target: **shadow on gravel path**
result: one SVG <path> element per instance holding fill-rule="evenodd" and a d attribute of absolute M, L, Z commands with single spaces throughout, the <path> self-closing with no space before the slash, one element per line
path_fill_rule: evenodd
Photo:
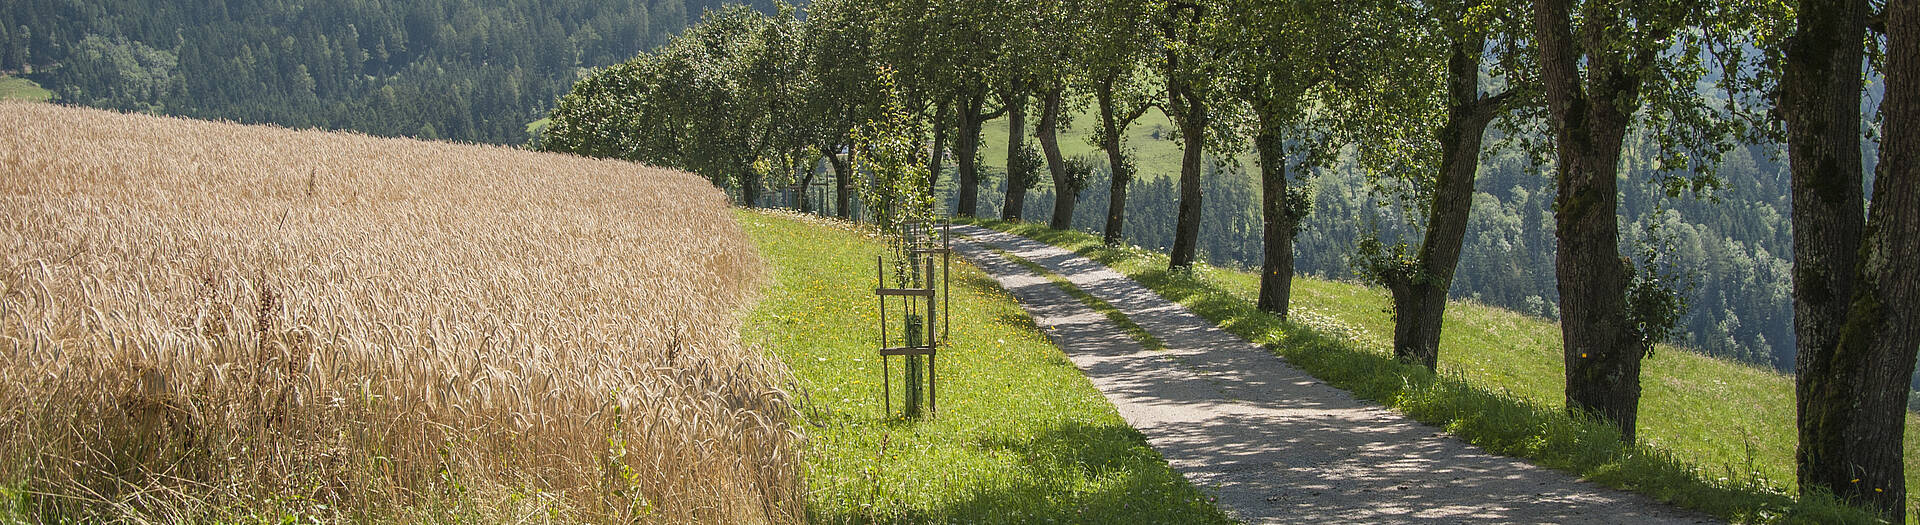
<path fill-rule="evenodd" d="M 1473 522 L 1572 523 L 1712 523 L 1717 519 L 1661 504 L 1643 496 L 1607 488 L 1512 458 L 1494 456 L 1386 408 L 1357 399 L 1290 366 L 1273 354 L 1224 330 L 1099 263 L 1038 241 L 974 226 L 955 226 L 955 233 L 970 237 L 954 248 L 1000 282 L 1130 423 L 1190 482 L 1217 495 L 1219 506 L 1236 518 L 1254 523 L 1450 523 Z M 1112 322 L 1040 276 L 993 252 L 994 248 L 1033 262 L 1112 306 L 1167 344 L 1166 350 L 1146 350 Z"/>

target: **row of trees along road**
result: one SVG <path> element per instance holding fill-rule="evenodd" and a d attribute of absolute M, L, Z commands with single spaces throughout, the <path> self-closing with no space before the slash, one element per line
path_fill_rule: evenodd
<path fill-rule="evenodd" d="M 1624 245 L 1618 216 L 1623 147 L 1644 136 L 1657 164 L 1658 182 L 1673 196 L 1715 188 L 1720 159 L 1734 149 L 1784 137 L 1791 153 L 1801 490 L 1826 490 L 1899 518 L 1905 498 L 1900 433 L 1920 327 L 1920 171 L 1920 102 L 1917 0 L 1805 0 L 1798 3 L 1668 0 L 1259 1 L 1255 0 L 827 0 L 769 15 L 739 7 L 716 10 L 667 46 L 588 76 L 562 98 L 538 147 L 681 167 L 706 175 L 752 204 L 768 182 L 809 184 L 823 159 L 835 170 L 835 212 L 849 217 L 854 174 L 844 158 L 850 131 L 875 118 L 890 95 L 923 127 L 921 158 L 932 188 L 950 156 L 958 164 L 956 214 L 978 215 L 982 152 L 983 123 L 1005 117 L 1010 127 L 1003 219 L 1024 219 L 1026 192 L 1045 172 L 1055 187 L 1052 225 L 1068 226 L 1094 160 L 1063 158 L 1058 142 L 1064 114 L 1083 111 L 1095 116 L 1090 142 L 1106 156 L 1106 241 L 1120 243 L 1133 166 L 1125 130 L 1152 109 L 1168 115 L 1182 150 L 1171 264 L 1176 271 L 1193 265 L 1202 217 L 1203 158 L 1232 159 L 1250 148 L 1259 169 L 1262 275 L 1258 306 L 1279 316 L 1287 314 L 1294 239 L 1310 213 L 1304 182 L 1333 162 L 1359 166 L 1371 187 L 1411 207 L 1417 243 L 1383 236 L 1364 241 L 1356 266 L 1393 295 L 1396 356 L 1432 369 L 1438 360 L 1442 316 L 1473 204 L 1474 183 L 1488 137 L 1528 153 L 1557 181 L 1553 225 L 1568 408 L 1611 423 L 1633 441 L 1643 358 L 1675 329 L 1683 303 L 1653 230 Z M 1870 72 L 1885 75 L 1878 168 L 1869 182 L 1863 169 L 1861 93 Z"/>

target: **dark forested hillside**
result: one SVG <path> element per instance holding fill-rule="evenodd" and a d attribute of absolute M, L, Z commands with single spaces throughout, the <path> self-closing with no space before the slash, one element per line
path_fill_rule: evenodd
<path fill-rule="evenodd" d="M 527 122 L 543 117 L 553 100 L 576 80 L 579 68 L 612 64 L 662 42 L 723 0 L 300 0 L 269 2 L 220 0 L 10 0 L 0 14 L 0 73 L 28 76 L 55 92 L 59 102 L 109 108 L 292 126 L 358 130 L 372 134 L 504 143 L 525 143 Z"/>

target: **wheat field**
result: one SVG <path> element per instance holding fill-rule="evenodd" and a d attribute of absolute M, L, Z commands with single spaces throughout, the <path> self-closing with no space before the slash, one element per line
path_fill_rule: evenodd
<path fill-rule="evenodd" d="M 805 519 L 787 372 L 777 361 L 738 344 L 739 316 L 762 278 L 762 264 L 727 210 L 725 195 L 697 176 L 627 163 L 486 147 L 143 116 L 31 103 L 0 103 L 0 519 L 163 522 L 279 520 L 441 522 L 795 522 Z"/>

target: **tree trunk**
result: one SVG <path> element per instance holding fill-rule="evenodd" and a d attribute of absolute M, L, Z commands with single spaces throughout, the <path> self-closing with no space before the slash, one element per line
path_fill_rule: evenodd
<path fill-rule="evenodd" d="M 842 219 L 851 220 L 851 206 L 852 180 L 854 176 L 846 158 L 838 153 L 841 141 L 836 141 L 827 145 L 827 156 L 834 171 L 835 183 L 835 215 Z"/>
<path fill-rule="evenodd" d="M 761 175 L 749 164 L 743 164 L 741 171 L 743 175 L 741 187 L 742 205 L 749 208 L 758 207 L 760 195 Z"/>
<path fill-rule="evenodd" d="M 1183 71 L 1183 66 L 1180 46 L 1168 45 L 1163 48 L 1163 75 L 1166 85 L 1167 106 L 1165 110 L 1179 129 L 1183 139 L 1182 168 L 1179 182 L 1180 194 L 1174 240 L 1171 250 L 1169 268 L 1176 271 L 1190 269 L 1195 259 L 1201 215 L 1201 166 L 1205 135 L 1210 119 L 1206 103 L 1194 82 L 1199 73 Z M 1163 37 L 1169 42 L 1183 41 L 1179 30 L 1182 24 L 1197 26 L 1202 22 L 1203 8 L 1196 4 L 1169 2 L 1162 27 Z M 1182 10 L 1191 10 L 1183 21 Z"/>
<path fill-rule="evenodd" d="M 1099 87 L 1097 95 L 1102 128 L 1101 145 L 1108 157 L 1110 170 L 1109 209 L 1106 216 L 1103 241 L 1107 246 L 1119 246 L 1123 240 L 1124 218 L 1128 186 L 1133 176 L 1121 145 L 1122 124 L 1117 119 L 1114 105 L 1113 80 L 1109 77 Z"/>
<path fill-rule="evenodd" d="M 1417 254 L 1415 275 L 1395 275 L 1388 278 L 1393 297 L 1395 321 L 1394 350 L 1397 359 L 1436 370 L 1447 295 L 1460 254 L 1471 209 L 1479 155 L 1485 130 L 1508 95 L 1480 98 L 1478 77 L 1481 53 L 1485 43 L 1484 35 L 1475 34 L 1456 39 L 1450 46 L 1448 86 L 1450 102 L 1446 121 L 1439 135 L 1443 152 L 1427 221 L 1427 230 Z"/>
<path fill-rule="evenodd" d="M 944 159 L 942 153 L 947 147 L 947 126 L 951 105 L 949 101 L 943 99 L 938 105 L 935 118 L 932 123 L 934 134 L 932 147 L 928 163 L 928 189 L 930 193 L 937 195 L 937 185 L 943 169 Z M 945 209 L 943 200 L 937 205 L 937 209 Z"/>
<path fill-rule="evenodd" d="M 1623 137 L 1637 105 L 1640 79 L 1630 74 L 1621 56 L 1609 53 L 1601 31 L 1588 31 L 1584 48 L 1601 52 L 1585 57 L 1588 93 L 1582 90 L 1581 58 L 1573 42 L 1569 0 L 1538 0 L 1535 5 L 1535 22 L 1543 81 L 1557 153 L 1556 235 L 1558 242 L 1556 265 L 1562 321 L 1566 405 L 1571 410 L 1595 416 L 1619 428 L 1626 443 L 1635 441 L 1640 365 L 1645 353 L 1636 329 L 1627 317 L 1625 294 L 1629 284 L 1628 263 L 1619 256 L 1616 175 Z M 1594 27 L 1616 22 L 1604 16 L 1590 16 L 1582 23 Z"/>
<path fill-rule="evenodd" d="M 966 98 L 966 105 L 960 109 L 958 117 L 959 136 L 955 140 L 955 153 L 957 157 L 959 191 L 956 214 L 965 217 L 977 217 L 978 199 L 978 172 L 977 161 L 980 133 L 984 119 L 979 112 L 984 105 L 984 93 L 976 93 Z"/>
<path fill-rule="evenodd" d="M 1906 394 L 1920 340 L 1920 282 L 1912 278 L 1920 268 L 1920 137 L 1914 126 L 1920 117 L 1920 11 L 1911 0 L 1887 2 L 1886 98 L 1881 105 L 1884 134 L 1870 215 L 1862 220 L 1859 95 L 1867 10 L 1865 1 L 1802 1 L 1797 11 L 1799 30 L 1787 48 L 1780 107 L 1787 125 L 1792 178 L 1795 266 L 1796 387 L 1800 444 L 1795 461 L 1802 492 L 1824 487 L 1843 499 L 1877 508 L 1885 519 L 1898 520 L 1904 516 L 1905 494 L 1902 450 Z"/>
<path fill-rule="evenodd" d="M 1287 205 L 1288 180 L 1281 138 L 1263 115 L 1255 139 L 1255 146 L 1259 156 L 1262 185 L 1263 249 L 1264 255 L 1257 304 L 1258 309 L 1286 318 L 1290 300 L 1292 275 L 1294 266 L 1293 243 L 1297 219 Z"/>
<path fill-rule="evenodd" d="M 798 201 L 796 207 L 803 213 L 813 213 L 812 204 L 812 200 L 809 195 L 812 182 L 816 176 L 817 163 L 813 166 L 809 166 L 800 178 L 800 183 L 797 191 L 794 193 L 793 198 Z M 800 170 L 795 169 L 796 173 Z"/>
<path fill-rule="evenodd" d="M 1054 205 L 1049 226 L 1054 229 L 1067 230 L 1072 228 L 1072 217 L 1079 192 L 1078 181 L 1068 180 L 1068 175 L 1058 141 L 1058 130 L 1064 99 L 1064 89 L 1056 86 L 1043 96 L 1043 111 L 1038 126 L 1037 133 L 1055 191 Z"/>
<path fill-rule="evenodd" d="M 1859 244 L 1865 220 L 1861 182 L 1863 167 L 1860 145 L 1860 91 L 1867 6 L 1865 0 L 1801 1 L 1797 11 L 1798 30 L 1786 46 L 1779 107 L 1786 125 L 1791 178 L 1796 348 L 1796 401 L 1799 444 L 1796 454 L 1797 477 L 1803 493 L 1823 486 L 1845 500 L 1862 498 L 1859 457 L 1854 457 L 1849 429 L 1848 392 L 1858 387 L 1846 377 L 1861 362 L 1840 362 L 1838 345 L 1853 294 Z M 1885 478 L 1869 481 L 1869 486 L 1885 489 Z"/>
<path fill-rule="evenodd" d="M 1027 94 L 1017 86 L 1008 100 L 1009 122 L 1006 167 L 1006 180 L 1007 188 L 1004 205 L 1002 209 L 1002 220 L 1021 221 L 1027 187 L 1034 174 L 1030 173 L 1018 174 L 1014 172 L 1026 145 L 1025 126 Z"/>
<path fill-rule="evenodd" d="M 802 184 L 799 191 L 795 192 L 795 197 L 798 201 L 798 208 L 801 213 L 811 214 L 815 212 L 810 194 L 810 185 Z M 812 177 L 810 175 L 806 180 L 811 181 Z"/>
<path fill-rule="evenodd" d="M 1201 167 L 1205 130 L 1209 116 L 1204 102 L 1195 96 L 1190 86 L 1176 86 L 1177 82 L 1169 80 L 1170 104 L 1181 109 L 1177 112 L 1180 116 L 1174 119 L 1179 126 L 1183 140 L 1182 169 L 1179 182 L 1180 192 L 1175 235 L 1170 256 L 1170 269 L 1179 270 L 1190 269 L 1194 261 L 1197 248 L 1197 239 L 1201 218 Z"/>
<path fill-rule="evenodd" d="M 1861 414 L 1847 418 L 1852 426 L 1841 435 L 1852 441 L 1847 449 L 1862 470 L 1860 496 L 1890 519 L 1903 519 L 1906 500 L 1903 463 L 1903 434 L 1907 394 L 1920 343 L 1920 259 L 1920 128 L 1920 6 L 1913 0 L 1887 1 L 1886 93 L 1881 109 L 1885 127 L 1862 251 L 1861 272 L 1837 353 L 1841 361 L 1860 354 L 1861 366 L 1839 366 L 1856 371 L 1856 379 L 1849 382 L 1853 398 L 1839 405 L 1857 407 Z"/>

